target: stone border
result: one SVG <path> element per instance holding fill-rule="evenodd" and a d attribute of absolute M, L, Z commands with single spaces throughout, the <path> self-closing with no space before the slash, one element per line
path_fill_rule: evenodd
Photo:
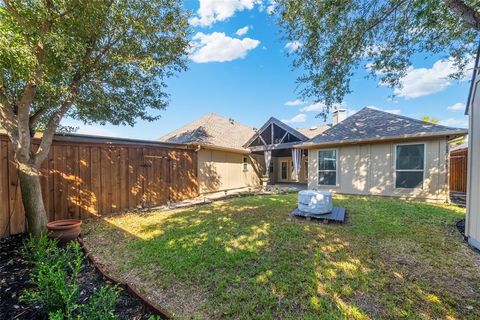
<path fill-rule="evenodd" d="M 160 316 L 163 319 L 172 319 L 173 315 L 169 311 L 164 308 L 153 303 L 142 294 L 132 283 L 124 282 L 114 276 L 107 273 L 101 265 L 97 258 L 92 254 L 89 246 L 85 243 L 81 237 L 80 237 L 77 239 L 86 255 L 93 265 L 94 265 L 95 269 L 109 281 L 125 289 L 138 299 L 156 314 Z"/>

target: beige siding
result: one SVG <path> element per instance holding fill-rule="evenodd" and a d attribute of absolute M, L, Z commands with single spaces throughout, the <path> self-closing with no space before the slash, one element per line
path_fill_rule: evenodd
<path fill-rule="evenodd" d="M 353 145 L 334 148 L 325 148 L 337 150 L 337 186 L 318 186 L 318 149 L 309 150 L 309 175 L 308 188 L 313 189 L 322 189 L 345 194 L 366 194 L 386 196 L 396 196 L 406 198 L 412 198 L 436 201 L 447 201 L 448 197 L 447 170 L 447 139 L 415 142 L 425 144 L 425 176 L 423 188 L 411 189 L 395 189 L 395 147 L 398 143 L 388 143 Z"/>
<path fill-rule="evenodd" d="M 479 78 L 477 77 L 476 82 L 472 96 L 472 101 L 469 112 L 470 121 L 469 130 L 469 156 L 467 173 L 468 171 L 467 190 L 467 211 L 466 234 L 469 238 L 469 242 L 480 250 L 480 91 Z"/>
<path fill-rule="evenodd" d="M 202 149 L 198 151 L 198 176 L 200 193 L 205 193 L 242 188 L 248 187 L 259 186 L 261 182 L 258 174 L 261 167 L 261 160 L 258 156 L 238 153 L 206 149 Z M 248 168 L 244 172 L 243 163 L 243 157 L 248 157 Z"/>

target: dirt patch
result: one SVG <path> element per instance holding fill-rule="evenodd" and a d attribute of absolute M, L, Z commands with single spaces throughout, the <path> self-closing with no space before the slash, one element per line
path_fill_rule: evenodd
<path fill-rule="evenodd" d="M 19 302 L 19 298 L 25 290 L 32 287 L 29 281 L 29 275 L 33 267 L 25 262 L 22 257 L 20 252 L 25 236 L 21 235 L 17 235 L 6 239 L 0 239 L 0 319 L 47 319 L 48 315 L 43 312 L 39 306 L 27 305 Z M 115 309 L 120 319 L 133 319 L 137 320 L 148 319 L 153 313 L 140 301 L 123 289 Z M 81 284 L 80 297 L 80 302 L 86 302 L 93 291 L 108 282 L 103 276 L 99 274 L 91 264 L 85 258 L 84 267 L 79 279 Z"/>

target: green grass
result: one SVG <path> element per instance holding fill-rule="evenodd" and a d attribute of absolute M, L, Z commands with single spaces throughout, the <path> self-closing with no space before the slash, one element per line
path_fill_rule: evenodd
<path fill-rule="evenodd" d="M 451 205 L 410 202 L 394 199 L 352 196 L 336 196 L 333 204 L 347 208 L 348 218 L 345 225 L 316 223 L 290 218 L 289 214 L 296 205 L 296 193 L 287 195 L 246 197 L 185 210 L 144 213 L 129 213 L 87 223 L 85 239 L 112 273 L 134 283 L 155 301 L 171 310 L 178 318 L 293 319 L 386 319 L 399 318 L 418 319 L 457 318 L 478 319 L 480 315 L 480 256 L 465 245 L 455 228 L 455 222 L 464 217 L 464 210 Z"/>

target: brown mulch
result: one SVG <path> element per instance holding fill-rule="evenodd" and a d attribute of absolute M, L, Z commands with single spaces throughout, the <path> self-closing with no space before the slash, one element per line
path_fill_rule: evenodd
<path fill-rule="evenodd" d="M 22 257 L 20 252 L 25 235 L 17 235 L 6 239 L 0 239 L 0 319 L 48 319 L 48 315 L 42 310 L 41 306 L 36 305 L 27 305 L 19 302 L 19 298 L 25 289 L 32 288 L 29 278 L 32 266 L 25 262 Z M 146 319 L 155 314 L 148 307 L 126 290 L 122 290 L 115 310 L 120 319 L 124 319 L 141 320 Z M 84 267 L 79 279 L 81 284 L 80 297 L 80 302 L 86 302 L 93 291 L 106 283 L 110 283 L 103 275 L 99 274 L 91 263 L 85 258 Z"/>

